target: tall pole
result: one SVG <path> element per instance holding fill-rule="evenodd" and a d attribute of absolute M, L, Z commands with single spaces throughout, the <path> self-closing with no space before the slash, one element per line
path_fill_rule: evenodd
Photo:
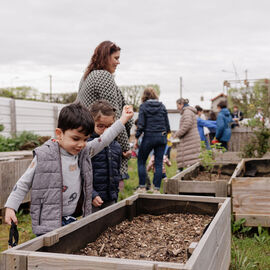
<path fill-rule="evenodd" d="M 266 81 L 268 85 L 268 117 L 270 117 L 270 79 L 266 79 L 268 80 Z"/>
<path fill-rule="evenodd" d="M 180 98 L 182 98 L 182 77 L 180 77 Z"/>
<path fill-rule="evenodd" d="M 49 75 L 50 81 L 50 102 L 52 102 L 52 75 Z"/>
<path fill-rule="evenodd" d="M 249 85 L 248 80 L 248 71 L 246 68 L 245 72 L 245 76 L 246 86 L 246 103 L 244 104 L 246 104 L 245 108 L 246 106 L 245 110 L 245 114 L 247 115 L 248 107 L 248 97 L 247 99 L 248 95 L 248 89 Z"/>

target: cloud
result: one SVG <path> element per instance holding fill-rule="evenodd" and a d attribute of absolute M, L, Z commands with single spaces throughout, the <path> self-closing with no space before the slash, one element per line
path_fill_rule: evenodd
<path fill-rule="evenodd" d="M 214 95 L 222 92 L 222 80 L 235 78 L 233 63 L 237 70 L 239 77 L 244 78 L 244 72 L 247 68 L 249 76 L 256 77 L 269 77 L 270 63 L 270 44 L 268 14 L 270 2 L 266 0 L 255 2 L 251 0 L 243 0 L 235 1 L 229 0 L 217 1 L 213 0 L 197 1 L 187 1 L 171 0 L 167 1 L 147 0 L 117 0 L 113 1 L 105 0 L 94 1 L 86 0 L 75 1 L 69 0 L 48 1 L 34 0 L 22 1 L 5 1 L 1 4 L 0 17 L 1 44 L 0 59 L 0 81 L 2 85 L 25 83 L 34 85 L 41 90 L 48 90 L 48 75 L 53 74 L 54 87 L 55 91 L 72 91 L 76 90 L 84 69 L 88 63 L 95 47 L 103 40 L 111 40 L 117 43 L 121 48 L 121 63 L 116 75 L 117 84 L 141 84 L 156 83 L 160 85 L 162 93 L 161 97 L 167 106 L 174 107 L 175 100 L 179 97 L 179 77 L 183 76 L 183 94 L 193 102 L 198 104 L 200 96 L 208 97 L 210 92 Z M 224 74 L 223 69 L 229 71 Z"/>

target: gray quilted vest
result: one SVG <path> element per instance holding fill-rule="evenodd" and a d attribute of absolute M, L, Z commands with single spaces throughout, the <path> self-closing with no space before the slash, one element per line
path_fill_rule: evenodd
<path fill-rule="evenodd" d="M 49 139 L 48 141 L 41 146 L 35 149 L 34 153 L 37 157 L 37 165 L 32 185 L 31 196 L 31 209 L 32 227 L 34 234 L 38 235 L 47 233 L 62 226 L 62 203 L 63 205 L 62 188 L 63 184 L 62 169 L 60 154 L 60 149 L 58 143 Z M 81 151 L 79 158 L 79 166 L 81 171 L 82 189 L 84 197 L 83 204 L 83 216 L 91 214 L 92 208 L 92 180 L 93 182 L 91 159 L 88 151 L 85 149 Z"/>

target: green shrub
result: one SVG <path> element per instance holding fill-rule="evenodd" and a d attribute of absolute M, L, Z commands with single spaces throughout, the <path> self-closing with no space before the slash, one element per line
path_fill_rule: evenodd
<path fill-rule="evenodd" d="M 242 149 L 241 152 L 241 156 L 244 158 L 258 158 L 262 157 L 265 153 L 269 151 L 270 147 L 270 129 L 265 126 L 264 123 L 261 122 L 257 119 L 251 119 L 248 124 L 252 129 L 254 133 L 254 135 L 249 141 Z"/>
<path fill-rule="evenodd" d="M 43 138 L 45 138 L 35 134 L 25 131 L 19 135 L 13 138 L 9 137 L 7 138 L 5 137 L 0 135 L 0 152 L 12 151 L 25 150 L 31 150 L 40 145 L 44 142 Z M 47 139 L 49 139 L 49 137 L 44 137 Z"/>

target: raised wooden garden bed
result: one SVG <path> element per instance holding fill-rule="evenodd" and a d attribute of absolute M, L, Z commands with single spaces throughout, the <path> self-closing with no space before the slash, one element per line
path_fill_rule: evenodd
<path fill-rule="evenodd" d="M 234 173 L 230 182 L 232 193 L 232 211 L 235 216 L 236 220 L 243 218 L 247 219 L 245 225 L 250 226 L 260 226 L 270 227 L 270 159 L 265 159 L 243 159 L 238 165 Z"/>
<path fill-rule="evenodd" d="M 159 270 L 168 270 L 172 269 L 187 270 L 228 270 L 230 263 L 230 255 L 231 233 L 230 224 L 231 214 L 230 207 L 231 203 L 229 198 L 221 198 L 190 196 L 147 194 L 138 194 L 71 224 L 29 241 L 6 251 L 0 254 L 0 262 L 3 270 L 14 269 L 20 270 L 41 269 L 86 269 L 93 270 L 102 269 Z M 197 243 L 192 243 L 186 251 L 192 254 L 185 263 L 175 262 L 167 262 L 156 260 L 153 261 L 147 260 L 147 251 L 141 260 L 93 256 L 73 255 L 84 248 L 89 243 L 96 241 L 100 235 L 110 227 L 116 226 L 122 222 L 135 221 L 135 217 L 142 217 L 146 214 L 157 216 L 171 213 L 169 214 L 177 213 L 195 215 L 208 215 L 212 216 L 212 220 L 208 227 Z M 179 222 L 178 233 L 172 234 L 171 241 L 177 245 L 178 234 L 181 234 L 181 227 Z M 137 236 L 138 243 L 143 234 L 139 232 Z M 191 225 L 189 229 L 191 233 L 194 229 Z M 117 243 L 121 246 L 120 236 Z M 106 248 L 101 246 L 100 253 Z M 149 229 L 155 224 L 149 223 Z"/>
<path fill-rule="evenodd" d="M 164 193 L 169 194 L 178 194 L 201 195 L 221 197 L 228 197 L 229 191 L 228 184 L 233 173 L 238 163 L 230 163 L 226 162 L 215 165 L 211 179 L 209 177 L 209 173 L 205 172 L 203 168 L 199 162 L 181 172 L 175 175 L 175 176 L 164 181 Z"/>
<path fill-rule="evenodd" d="M 4 151 L 0 156 L 0 223 L 2 218 L 3 220 L 4 214 L 4 206 L 6 201 L 14 186 L 18 180 L 26 170 L 31 162 L 32 158 L 29 155 L 25 156 L 24 154 L 18 155 L 20 154 L 12 154 L 14 155 L 8 154 L 4 155 Z M 30 193 L 28 193 L 23 202 L 23 203 L 27 203 L 30 202 Z M 27 153 L 30 151 L 22 151 Z"/>

